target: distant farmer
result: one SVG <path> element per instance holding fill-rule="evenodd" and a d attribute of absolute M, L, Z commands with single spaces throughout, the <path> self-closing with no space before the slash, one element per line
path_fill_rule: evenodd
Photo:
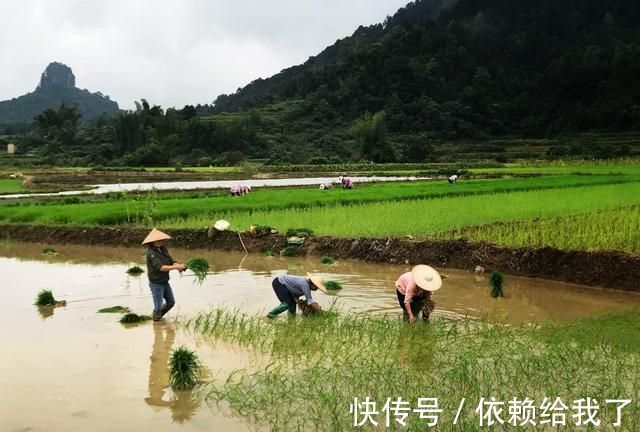
<path fill-rule="evenodd" d="M 426 265 L 417 265 L 412 270 L 401 275 L 396 282 L 397 295 L 399 304 L 403 312 L 403 319 L 410 323 L 414 323 L 418 314 L 422 311 L 422 317 L 424 322 L 428 322 L 435 305 L 431 297 L 431 292 L 438 290 L 442 284 L 441 278 L 437 271 L 431 267 Z"/>
<path fill-rule="evenodd" d="M 229 191 L 231 196 L 240 196 L 242 193 L 242 186 L 240 185 L 235 185 L 231 186 Z"/>
<path fill-rule="evenodd" d="M 172 238 L 170 236 L 154 228 L 147 236 L 142 243 L 147 249 L 146 256 L 147 272 L 154 305 L 153 314 L 153 320 L 158 321 L 175 305 L 175 301 L 172 289 L 169 283 L 169 271 L 174 270 L 183 271 L 187 268 L 182 264 L 176 261 L 169 253 L 165 245 L 166 241 Z"/>
<path fill-rule="evenodd" d="M 251 186 L 250 186 L 246 184 L 242 184 L 240 188 L 242 196 L 243 195 L 245 195 L 251 192 Z"/>
<path fill-rule="evenodd" d="M 342 184 L 344 190 L 345 189 L 352 189 L 353 187 L 353 180 L 347 177 L 343 176 L 339 178 Z"/>
<path fill-rule="evenodd" d="M 448 179 L 449 184 L 452 184 L 457 183 L 458 175 L 455 175 L 455 174 L 451 176 Z"/>
<path fill-rule="evenodd" d="M 267 314 L 267 318 L 273 319 L 285 311 L 288 311 L 290 317 L 296 316 L 296 305 L 300 305 L 303 314 L 307 314 L 321 311 L 320 306 L 316 303 L 312 297 L 311 291 L 322 290 L 320 291 L 327 292 L 322 279 L 307 272 L 307 278 L 303 277 L 290 275 L 280 275 L 273 279 L 272 284 L 273 289 L 278 299 L 281 303 Z M 305 297 L 304 301 L 300 300 L 301 295 Z"/>
<path fill-rule="evenodd" d="M 331 189 L 333 188 L 333 184 L 331 183 L 323 183 L 320 185 L 320 189 L 323 190 Z"/>

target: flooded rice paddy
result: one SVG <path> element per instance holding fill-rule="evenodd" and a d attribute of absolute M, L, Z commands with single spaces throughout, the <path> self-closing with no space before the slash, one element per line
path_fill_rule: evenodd
<path fill-rule="evenodd" d="M 193 276 L 172 274 L 172 285 L 178 303 L 167 321 L 126 327 L 118 323 L 118 314 L 98 314 L 97 309 L 117 305 L 126 306 L 138 314 L 150 314 L 152 304 L 145 273 L 138 277 L 126 275 L 126 271 L 133 263 L 144 267 L 143 248 L 118 248 L 75 246 L 56 246 L 59 254 L 42 256 L 42 245 L 13 243 L 0 244 L 0 269 L 3 275 L 2 291 L 3 305 L 0 317 L 0 388 L 0 431 L 146 430 L 167 431 L 253 430 L 243 420 L 229 416 L 224 404 L 212 410 L 188 393 L 173 393 L 168 387 L 167 361 L 170 349 L 183 345 L 195 349 L 212 376 L 225 376 L 235 369 L 256 366 L 261 360 L 235 347 L 211 342 L 185 332 L 170 319 L 222 306 L 248 313 L 264 313 L 277 303 L 271 288 L 271 279 L 281 273 L 303 274 L 308 271 L 320 273 L 325 278 L 340 281 L 345 288 L 332 297 L 318 292 L 316 299 L 324 307 L 334 306 L 345 312 L 399 314 L 394 285 L 395 278 L 410 267 L 343 261 L 330 266 L 322 265 L 318 258 L 272 258 L 223 252 L 171 249 L 172 254 L 181 261 L 198 255 L 209 260 L 215 270 L 200 286 Z M 574 318 L 640 304 L 640 295 L 509 276 L 507 283 L 507 298 L 499 301 L 490 298 L 486 278 L 448 269 L 441 269 L 446 278 L 442 289 L 435 294 L 437 315 L 485 317 L 507 323 Z M 40 289 L 51 289 L 57 298 L 68 302 L 66 307 L 39 309 L 32 304 Z"/>

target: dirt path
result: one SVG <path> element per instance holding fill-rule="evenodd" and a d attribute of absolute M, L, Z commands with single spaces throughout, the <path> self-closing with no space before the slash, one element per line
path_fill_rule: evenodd
<path fill-rule="evenodd" d="M 357 239 L 322 237 L 314 237 L 307 240 L 297 253 L 301 255 L 329 256 L 340 259 L 360 259 L 365 261 L 398 264 L 410 264 L 426 263 L 438 267 L 456 268 L 472 271 L 479 265 L 488 270 L 496 268 L 508 274 L 557 280 L 572 283 L 631 291 L 640 291 L 640 256 L 619 252 L 581 252 L 563 251 L 551 248 L 506 248 L 484 243 L 474 243 L 462 240 L 446 241 L 415 241 L 395 238 L 381 239 Z M 146 235 L 149 229 L 122 227 L 80 227 L 0 224 L 0 238 L 46 244 L 93 244 L 119 246 L 136 246 Z M 173 244 L 179 247 L 243 251 L 237 233 L 189 229 L 169 229 L 165 231 L 174 238 Z M 249 233 L 241 233 L 248 252 L 261 253 L 270 250 L 277 253 L 286 246 L 286 240 L 280 235 L 255 236 Z"/>

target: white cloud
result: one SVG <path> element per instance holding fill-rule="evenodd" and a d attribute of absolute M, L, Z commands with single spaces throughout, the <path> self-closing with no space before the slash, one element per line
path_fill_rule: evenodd
<path fill-rule="evenodd" d="M 270 76 L 287 67 L 303 62 L 340 38 L 350 35 L 360 25 L 368 25 L 380 22 L 404 5 L 407 0 L 368 1 L 364 0 L 235 0 L 0 0 L 0 14 L 3 24 L 0 29 L 0 100 L 9 99 L 31 91 L 35 88 L 46 65 L 52 61 L 61 61 L 73 69 L 78 87 L 107 94 L 124 108 L 133 108 L 133 101 L 143 97 L 155 104 L 180 107 L 186 104 L 209 103 L 222 93 L 229 93 L 257 78 Z"/>

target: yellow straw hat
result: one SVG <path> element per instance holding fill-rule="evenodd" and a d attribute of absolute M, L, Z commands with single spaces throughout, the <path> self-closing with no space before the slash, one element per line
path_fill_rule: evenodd
<path fill-rule="evenodd" d="M 415 283 L 421 288 L 427 291 L 435 291 L 441 288 L 442 284 L 442 280 L 441 277 L 437 271 L 431 267 L 427 265 L 417 265 L 412 269 L 411 273 Z"/>
<path fill-rule="evenodd" d="M 318 276 L 314 275 L 310 273 L 307 273 L 307 276 L 309 279 L 313 284 L 315 286 L 320 290 L 326 294 L 328 294 L 327 288 L 325 286 L 322 278 Z"/>
<path fill-rule="evenodd" d="M 167 240 L 173 238 L 161 231 L 154 228 L 147 236 L 142 243 L 142 245 L 148 244 L 156 241 Z"/>

